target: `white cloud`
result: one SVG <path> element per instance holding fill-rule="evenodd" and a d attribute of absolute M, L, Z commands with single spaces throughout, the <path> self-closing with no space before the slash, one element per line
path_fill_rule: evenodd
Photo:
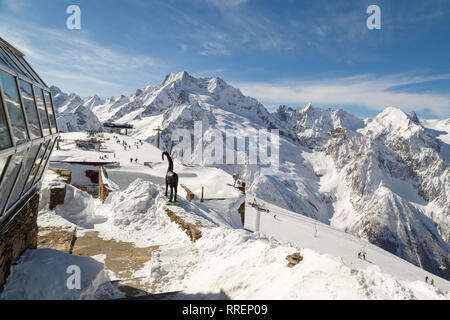
<path fill-rule="evenodd" d="M 180 49 L 179 51 L 180 53 L 184 53 L 187 52 L 188 48 L 188 45 L 184 44 L 179 44 Z"/>
<path fill-rule="evenodd" d="M 27 3 L 26 0 L 1 0 L 0 4 L 1 3 L 2 4 L 11 11 L 15 13 L 19 13 L 27 7 Z"/>
<path fill-rule="evenodd" d="M 450 95 L 431 92 L 413 92 L 399 89 L 400 86 L 411 85 L 440 80 L 450 80 L 450 75 L 420 76 L 409 74 L 401 74 L 382 77 L 376 77 L 372 75 L 360 75 L 352 77 L 317 81 L 308 81 L 289 83 L 285 82 L 273 84 L 269 83 L 233 83 L 246 94 L 256 98 L 268 104 L 279 104 L 284 103 L 299 106 L 309 103 L 333 106 L 362 106 L 372 110 L 380 111 L 390 106 L 397 107 L 409 112 L 431 111 L 435 115 L 441 117 L 450 117 Z"/>
<path fill-rule="evenodd" d="M 118 88 L 124 88 L 130 84 L 130 78 L 133 82 L 140 76 L 148 81 L 152 76 L 156 77 L 157 71 L 164 67 L 165 63 L 150 56 L 130 53 L 124 48 L 107 47 L 91 39 L 88 33 L 83 30 L 79 31 L 73 31 L 63 28 L 59 29 L 49 28 L 5 18 L 0 19 L 0 36 L 11 43 L 24 53 L 26 58 L 49 85 L 53 84 L 63 87 L 70 91 L 85 95 L 96 92 L 109 95 L 117 92 Z M 22 28 L 16 28 L 19 24 Z M 68 88 L 68 84 L 74 87 Z"/>
<path fill-rule="evenodd" d="M 223 7 L 224 6 L 229 7 L 233 7 L 238 6 L 244 3 L 248 2 L 248 0 L 206 0 L 206 2 L 219 7 Z"/>
<path fill-rule="evenodd" d="M 214 41 L 207 41 L 203 43 L 203 50 L 198 51 L 200 54 L 205 56 L 212 55 L 229 55 L 230 53 L 229 51 L 224 44 Z"/>

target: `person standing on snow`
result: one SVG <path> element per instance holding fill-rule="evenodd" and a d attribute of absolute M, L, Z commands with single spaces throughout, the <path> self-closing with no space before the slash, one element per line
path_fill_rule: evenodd
<path fill-rule="evenodd" d="M 428 283 L 428 276 L 425 277 L 425 282 Z"/>

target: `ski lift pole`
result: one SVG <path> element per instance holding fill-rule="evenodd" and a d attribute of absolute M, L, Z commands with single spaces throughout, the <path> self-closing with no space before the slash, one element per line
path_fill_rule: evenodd
<path fill-rule="evenodd" d="M 157 129 L 153 129 L 153 130 L 158 132 L 157 147 L 159 150 L 160 146 L 160 135 L 161 129 L 159 125 Z"/>
<path fill-rule="evenodd" d="M 255 231 L 258 232 L 259 232 L 260 228 L 260 220 L 261 212 L 269 213 L 270 211 L 264 207 L 264 205 L 259 204 L 256 202 L 256 198 L 254 198 L 253 203 L 250 203 L 250 207 L 251 206 L 256 209 L 257 212 L 256 219 Z"/>

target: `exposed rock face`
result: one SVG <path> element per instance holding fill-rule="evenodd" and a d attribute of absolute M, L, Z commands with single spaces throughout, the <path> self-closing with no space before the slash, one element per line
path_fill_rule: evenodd
<path fill-rule="evenodd" d="M 37 232 L 38 234 L 37 218 L 39 203 L 39 194 L 35 194 L 21 210 L 17 214 L 0 232 L 0 292 L 10 272 L 11 265 L 15 263 L 26 249 L 35 249 L 37 246 Z"/>
<path fill-rule="evenodd" d="M 330 135 L 330 140 L 326 152 L 331 155 L 337 168 L 346 173 L 345 177 L 350 187 L 350 200 L 356 215 L 346 226 L 347 230 L 411 262 L 448 279 L 450 275 L 449 244 L 450 240 L 449 218 L 450 206 L 448 195 L 450 184 L 450 172 L 448 164 L 440 155 L 440 142 L 430 134 L 419 124 L 397 109 L 389 108 L 379 115 L 363 130 Z M 392 118 L 398 119 L 395 123 L 389 120 Z"/>

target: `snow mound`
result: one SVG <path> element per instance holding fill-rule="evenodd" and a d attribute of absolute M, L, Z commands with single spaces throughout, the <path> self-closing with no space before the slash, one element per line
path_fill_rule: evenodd
<path fill-rule="evenodd" d="M 99 208 L 108 220 L 103 224 L 96 226 L 96 230 L 98 230 L 103 238 L 112 238 L 127 242 L 133 242 L 136 246 L 141 247 L 156 245 L 162 245 L 168 243 L 187 243 L 189 240 L 184 233 L 176 224 L 171 222 L 169 218 L 164 211 L 166 200 L 164 196 L 162 187 L 149 181 L 145 181 L 140 179 L 135 179 L 125 190 L 112 193 L 103 207 Z"/>
<path fill-rule="evenodd" d="M 48 226 L 57 225 L 64 221 L 63 225 L 70 225 L 72 224 L 83 228 L 90 229 L 94 228 L 95 224 L 101 223 L 106 221 L 105 218 L 96 214 L 99 203 L 86 192 L 72 186 L 68 184 L 60 178 L 58 174 L 48 170 L 43 181 L 39 206 L 39 217 L 38 217 L 40 226 Z M 57 206 L 52 210 L 49 209 L 50 197 L 50 189 L 55 188 L 66 188 L 64 203 Z"/>
<path fill-rule="evenodd" d="M 286 256 L 298 251 L 299 249 L 277 241 L 272 238 L 266 238 L 240 230 L 219 227 L 204 230 L 202 238 L 188 246 L 173 246 L 155 254 L 142 270 L 135 275 L 147 276 L 149 281 L 156 285 L 158 291 L 162 292 L 166 291 L 183 290 L 183 294 L 177 298 L 189 295 L 195 298 L 208 298 L 221 293 L 232 299 L 365 299 L 448 299 L 450 295 L 449 291 L 442 291 L 421 281 L 407 281 L 399 280 L 386 273 L 381 272 L 377 266 L 370 266 L 365 269 L 355 269 L 340 257 L 321 253 L 305 248 L 300 250 L 303 259 L 296 267 L 287 268 Z"/>
<path fill-rule="evenodd" d="M 96 215 L 96 204 L 94 199 L 86 192 L 76 188 L 70 185 L 66 185 L 66 193 L 64 201 L 64 204 L 58 206 L 54 209 L 56 214 L 75 224 L 84 228 L 92 229 L 95 223 L 96 224 L 104 222 L 106 220 L 103 217 Z"/>
<path fill-rule="evenodd" d="M 13 266 L 2 293 L 0 299 L 5 300 L 23 299 L 24 300 L 64 300 L 91 299 L 95 298 L 95 293 L 98 287 L 110 279 L 104 269 L 103 256 L 86 257 L 70 255 L 60 251 L 51 249 L 39 249 L 37 250 L 27 250 L 21 257 L 17 264 Z M 80 268 L 80 289 L 69 289 L 67 283 L 72 284 L 71 277 L 75 273 L 68 268 L 71 266 L 76 266 Z"/>
<path fill-rule="evenodd" d="M 156 185 L 148 181 L 144 181 L 140 179 L 137 179 L 130 184 L 126 190 L 113 194 L 111 198 L 111 216 L 110 216 L 115 226 L 127 226 L 134 223 L 137 223 L 143 219 L 145 219 L 145 215 L 155 203 L 156 199 L 161 189 Z"/>

